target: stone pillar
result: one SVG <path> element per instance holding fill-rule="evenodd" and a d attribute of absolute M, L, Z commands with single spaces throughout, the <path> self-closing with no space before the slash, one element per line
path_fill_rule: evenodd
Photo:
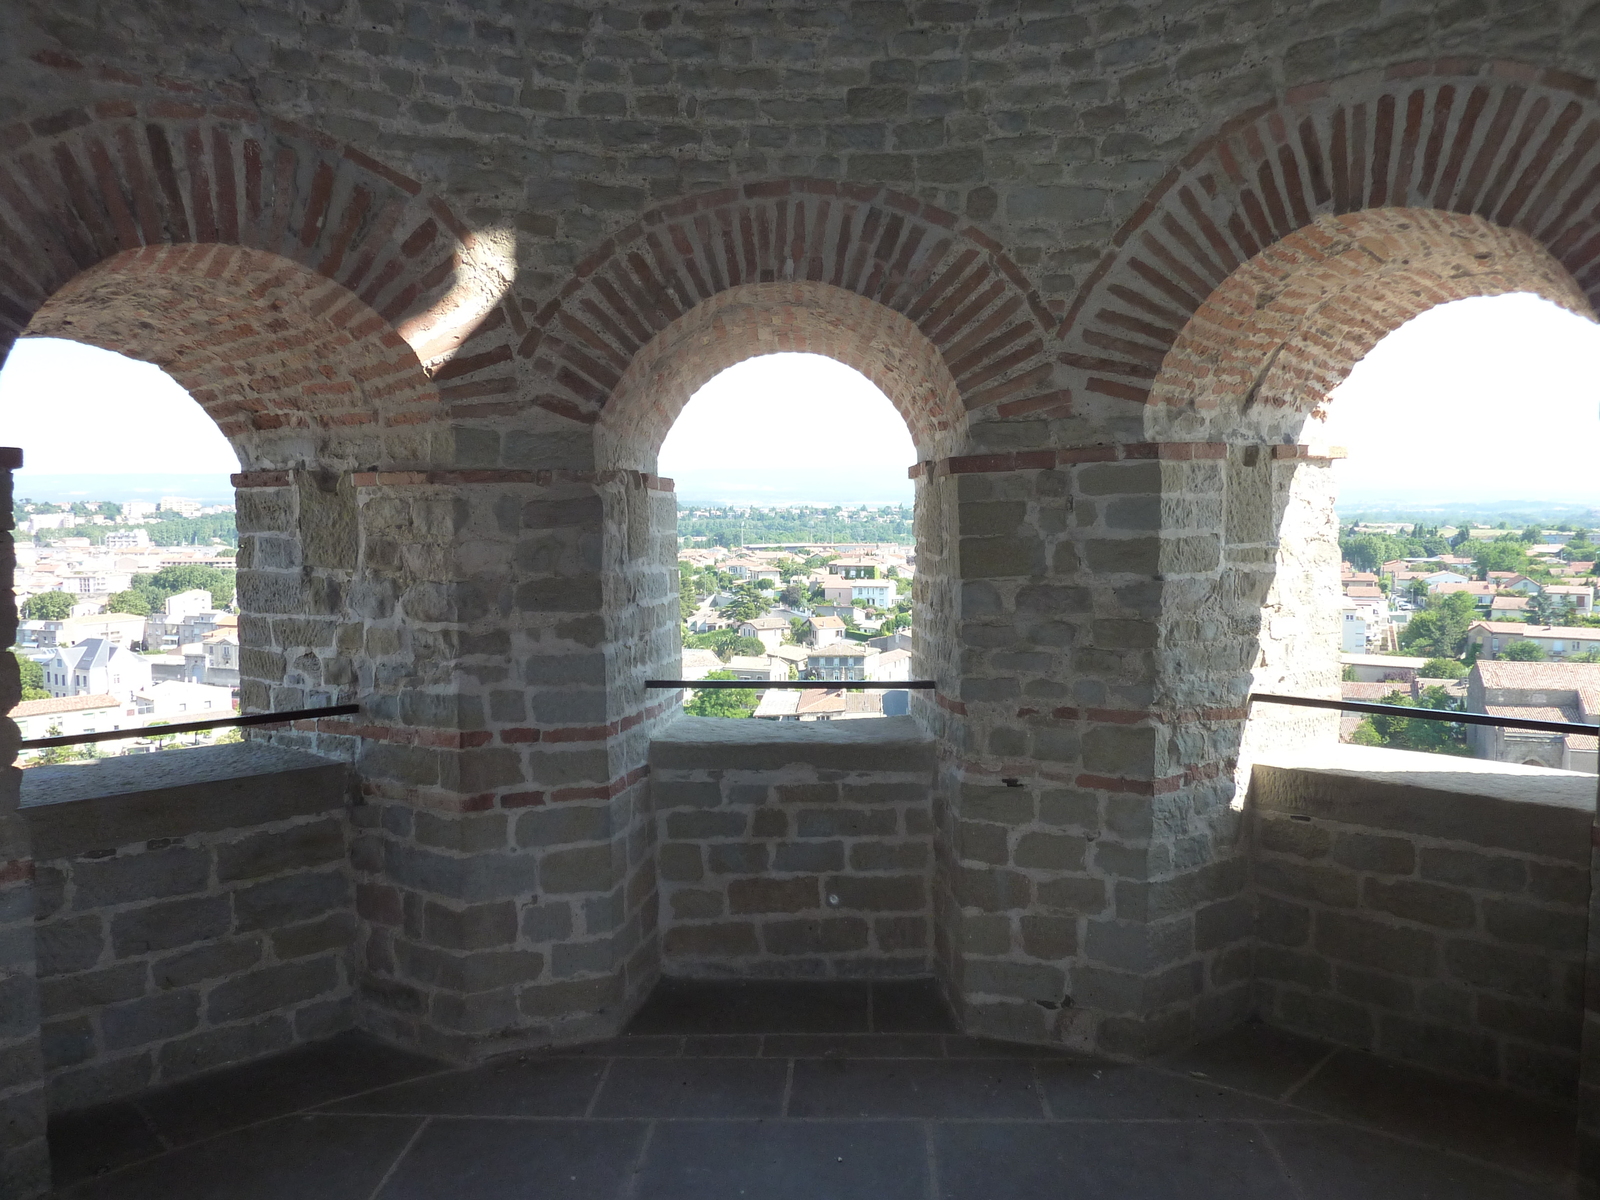
<path fill-rule="evenodd" d="M 15 723 L 0 717 L 0 1194 L 22 1200 L 47 1193 L 51 1182 L 46 1133 L 47 1096 L 39 1035 L 39 1013 L 34 932 L 33 862 L 28 827 L 18 811 L 20 796 L 20 771 L 13 766 L 20 737 Z M 15 643 L 17 620 L 14 588 L 15 554 L 12 536 L 7 532 L 0 537 L 0 644 L 9 647 Z M 22 452 L 15 448 L 0 448 L 0 520 L 7 531 L 11 528 L 12 472 L 22 466 Z M 0 663 L 0 712 L 9 713 L 22 696 L 16 660 L 8 653 Z"/>

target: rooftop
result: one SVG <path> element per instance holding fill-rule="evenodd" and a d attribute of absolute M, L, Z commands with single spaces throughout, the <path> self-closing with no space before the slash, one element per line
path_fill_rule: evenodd
<path fill-rule="evenodd" d="M 8 715 L 13 719 L 27 717 L 121 707 L 124 702 L 111 694 L 96 694 L 23 701 L 16 705 Z"/>

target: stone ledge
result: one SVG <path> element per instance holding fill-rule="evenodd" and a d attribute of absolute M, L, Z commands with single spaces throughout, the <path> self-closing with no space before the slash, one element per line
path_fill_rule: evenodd
<path fill-rule="evenodd" d="M 1480 760 L 1348 745 L 1277 751 L 1254 763 L 1249 803 L 1260 811 L 1309 817 L 1587 863 L 1589 858 L 1590 828 L 1596 816 L 1596 776 Z"/>
<path fill-rule="evenodd" d="M 795 722 L 681 716 L 657 732 L 650 742 L 651 769 L 720 770 L 769 770 L 796 762 L 820 769 L 884 772 L 921 772 L 934 768 L 935 742 L 911 717 L 867 718 L 843 721 Z"/>
<path fill-rule="evenodd" d="M 104 759 L 92 764 L 32 768 L 22 773 L 21 812 L 29 823 L 35 860 L 62 858 L 140 841 L 251 826 L 344 807 L 350 800 L 350 767 L 345 763 L 265 744 L 241 743 Z"/>

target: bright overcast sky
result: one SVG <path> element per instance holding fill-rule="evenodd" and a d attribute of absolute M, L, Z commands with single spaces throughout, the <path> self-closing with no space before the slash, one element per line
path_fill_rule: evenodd
<path fill-rule="evenodd" d="M 17 341 L 0 374 L 0 444 L 23 447 L 25 470 L 42 474 L 149 474 L 166 469 L 179 474 L 232 473 L 240 469 L 235 453 L 221 431 L 180 385 L 158 367 L 90 346 L 61 339 L 25 338 Z"/>
<path fill-rule="evenodd" d="M 1600 503 L 1600 326 L 1529 294 L 1463 300 L 1431 309 L 1385 338 L 1332 394 L 1328 420 L 1319 433 L 1313 424 L 1303 440 L 1346 446 L 1351 457 L 1338 467 L 1341 496 L 1486 500 L 1517 498 Z"/>
<path fill-rule="evenodd" d="M 1385 339 L 1335 392 L 1324 429 L 1307 431 L 1306 440 L 1348 446 L 1351 458 L 1338 467 L 1345 498 L 1543 499 L 1600 503 L 1600 327 L 1533 296 L 1466 300 L 1432 309 Z M 741 502 L 910 498 L 904 473 L 916 456 L 905 424 L 883 395 L 858 372 L 820 355 L 785 353 L 752 358 L 714 378 L 689 402 L 660 451 L 659 471 L 678 480 L 680 494 L 727 492 Z M 0 372 L 0 444 L 23 446 L 30 473 L 122 474 L 166 466 L 179 473 L 233 472 L 239 465 L 225 438 L 183 390 L 158 368 L 80 344 L 52 339 L 22 339 Z M 806 497 L 808 481 L 828 493 Z"/>
<path fill-rule="evenodd" d="M 879 389 L 860 373 L 829 357 L 805 353 L 779 353 L 748 359 L 714 377 L 693 396 L 667 436 L 659 457 L 661 474 L 670 476 L 726 466 L 729 462 L 729 433 L 737 430 L 737 445 L 745 459 L 757 446 L 773 467 L 825 463 L 844 468 L 872 471 L 895 470 L 902 476 L 917 459 L 906 423 Z"/>

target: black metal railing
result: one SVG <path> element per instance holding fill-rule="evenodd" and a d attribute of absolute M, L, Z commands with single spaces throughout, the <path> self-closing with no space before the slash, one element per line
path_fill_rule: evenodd
<path fill-rule="evenodd" d="M 882 681 L 841 680 L 837 681 L 813 680 L 796 681 L 746 680 L 705 680 L 646 680 L 644 686 L 648 689 L 757 689 L 818 690 L 864 689 L 883 690 L 933 690 L 937 682 L 930 680 Z"/>
<path fill-rule="evenodd" d="M 1263 702 L 1292 706 L 1485 726 L 1515 728 L 1554 733 L 1600 735 L 1600 725 L 1571 722 L 1544 721 L 1530 718 L 1511 718 L 1478 713 L 1365 702 L 1253 693 L 1247 698 L 1247 703 Z"/>
<path fill-rule="evenodd" d="M 119 729 L 82 734 L 22 740 L 19 744 L 21 750 L 43 749 L 125 739 L 165 737 L 178 734 L 233 727 L 251 727 L 287 723 L 295 720 L 356 714 L 361 710 L 357 703 L 262 714 L 255 714 L 172 725 L 153 725 L 130 729 Z"/>

